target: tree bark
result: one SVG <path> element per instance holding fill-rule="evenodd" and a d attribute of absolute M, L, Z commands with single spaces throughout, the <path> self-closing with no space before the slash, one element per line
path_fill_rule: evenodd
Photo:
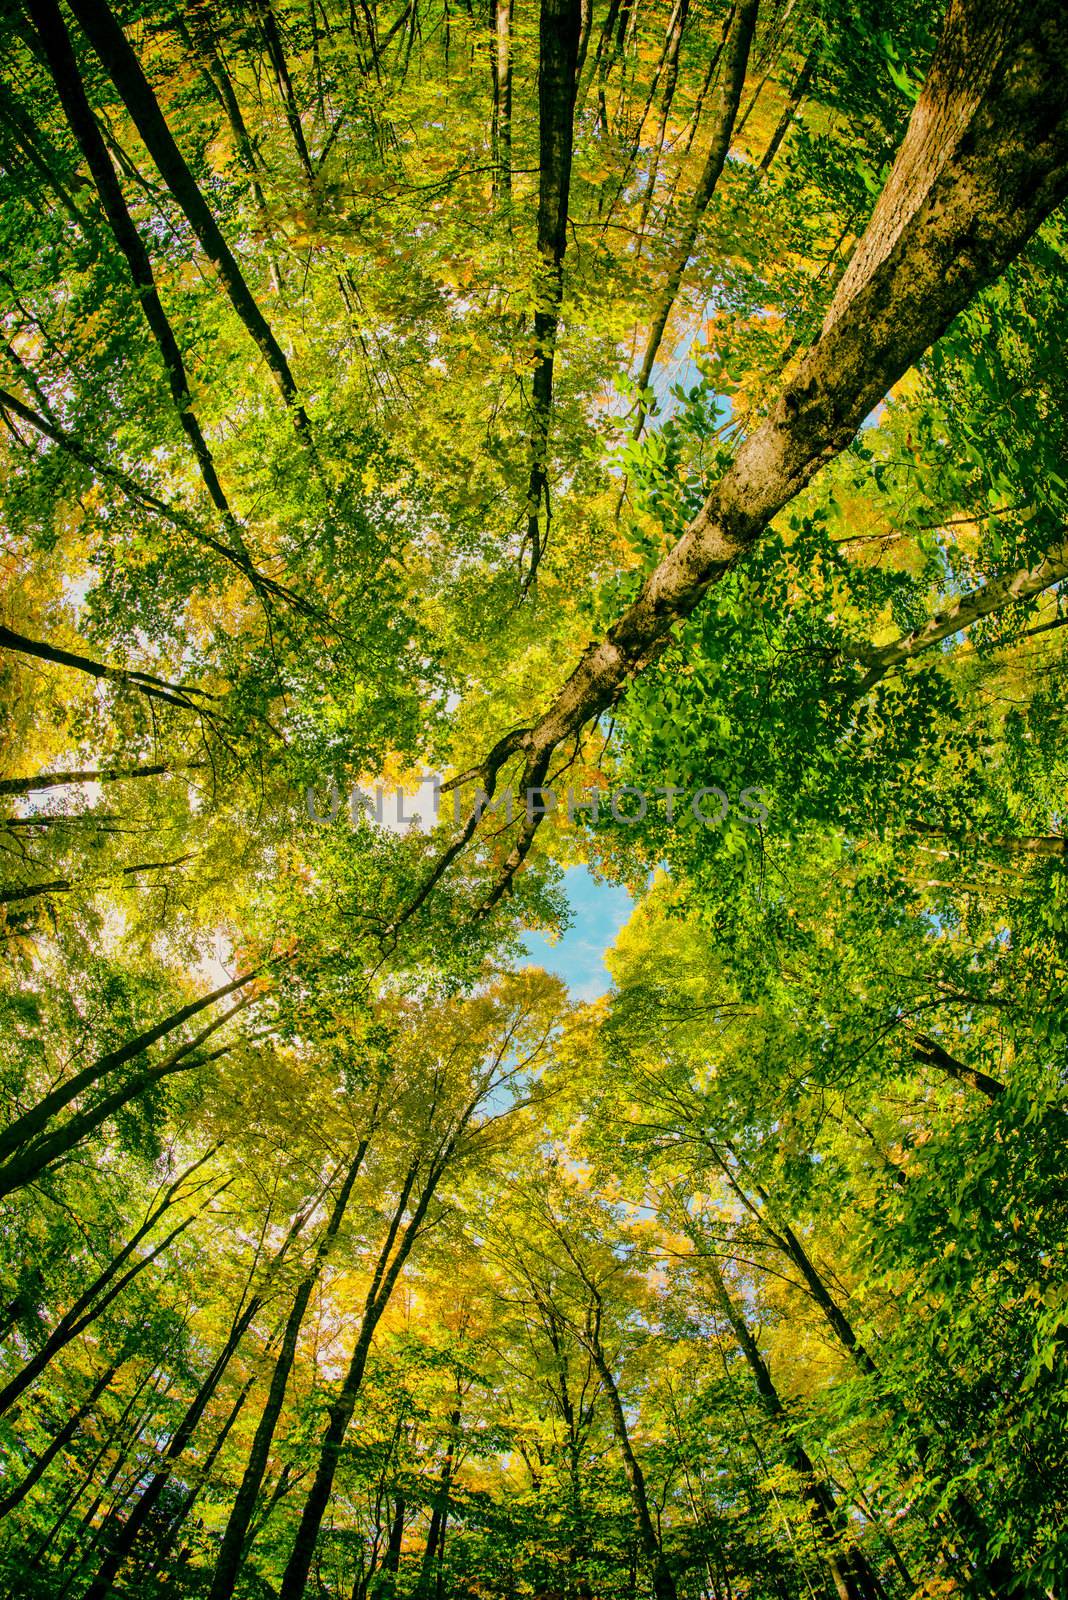
<path fill-rule="evenodd" d="M 279 1600 L 302 1600 L 322 1522 L 330 1499 L 340 1453 L 361 1386 L 374 1332 L 389 1302 L 402 1268 L 414 1245 L 426 1213 L 455 1146 L 458 1133 L 448 1139 L 431 1164 L 428 1175 L 395 1252 L 392 1252 L 418 1171 L 417 1162 L 410 1165 L 380 1251 L 364 1308 L 360 1328 L 343 1384 L 328 1413 L 328 1425 L 322 1441 L 316 1475 L 304 1506 L 291 1553 L 280 1585 Z"/>
<path fill-rule="evenodd" d="M 600 1304 L 597 1297 L 594 1312 L 587 1331 L 587 1342 L 593 1362 L 608 1400 L 613 1425 L 622 1458 L 642 1550 L 649 1564 L 655 1600 L 677 1600 L 677 1591 L 673 1575 L 666 1561 L 649 1506 L 644 1474 L 632 1446 L 625 1414 L 612 1371 L 604 1354 L 599 1332 Z M 587 1288 L 592 1290 L 587 1279 Z"/>
<path fill-rule="evenodd" d="M 41 1374 L 60 1351 L 89 1326 L 146 1267 L 151 1264 L 192 1221 L 195 1213 L 191 1214 L 165 1237 L 148 1255 L 136 1259 L 126 1271 L 122 1270 L 159 1219 L 177 1202 L 186 1181 L 209 1157 L 205 1156 L 184 1172 L 167 1189 L 161 1202 L 150 1210 L 145 1220 L 118 1253 L 64 1313 L 41 1348 L 0 1390 L 0 1416 L 4 1413 Z"/>
<path fill-rule="evenodd" d="M 715 1300 L 729 1323 L 749 1368 L 763 1408 L 779 1430 L 786 1459 L 801 1480 L 801 1493 L 839 1600 L 884 1600 L 882 1589 L 863 1552 L 849 1540 L 838 1505 L 830 1488 L 817 1475 L 812 1461 L 790 1430 L 788 1416 L 759 1348 L 742 1314 L 734 1304 L 715 1260 L 709 1256 L 706 1263 Z"/>
<path fill-rule="evenodd" d="M 886 645 L 853 650 L 854 658 L 869 669 L 857 690 L 858 694 L 867 692 L 889 672 L 952 636 L 1010 605 L 1030 599 L 1068 577 L 1068 545 L 1061 545 L 1036 564 L 990 580 L 967 594 L 958 596 L 925 623 Z"/>
<path fill-rule="evenodd" d="M 573 146 L 577 56 L 581 19 L 580 0 L 542 0 L 539 37 L 539 113 L 540 167 L 538 218 L 538 308 L 533 322 L 536 359 L 531 391 L 531 460 L 527 492 L 527 543 L 529 547 L 529 567 L 522 586 L 527 589 L 535 580 L 547 539 L 551 514 L 549 500 L 548 451 L 552 409 L 554 367 L 562 295 Z"/>
<path fill-rule="evenodd" d="M 190 1071 L 227 1053 L 231 1046 L 224 1046 L 203 1057 L 193 1057 L 193 1052 L 215 1032 L 251 1003 L 251 998 L 244 998 L 204 1028 L 191 1040 L 162 1062 L 126 1082 L 83 1111 L 71 1117 L 58 1128 L 44 1135 L 0 1167 L 0 1197 L 34 1181 L 83 1142 L 122 1107 L 174 1073 Z"/>
<path fill-rule="evenodd" d="M 666 327 L 694 248 L 701 222 L 714 193 L 726 161 L 744 82 L 756 23 L 759 0 L 739 0 L 726 50 L 723 74 L 718 93 L 716 126 L 705 162 L 669 271 L 667 280 L 658 300 L 637 380 L 640 394 L 647 390 Z M 633 436 L 640 436 L 646 419 L 647 408 L 641 400 Z"/>
<path fill-rule="evenodd" d="M 204 769 L 205 763 L 197 762 L 177 767 L 162 765 L 148 765 L 108 770 L 100 769 L 39 774 L 30 777 L 0 779 L 0 796 L 23 796 L 56 788 L 92 783 L 101 784 L 151 777 L 177 775 L 187 771 Z"/>
<path fill-rule="evenodd" d="M 1017 1 L 997 11 L 1001 49 L 973 57 L 966 45 L 989 10 L 977 0 L 953 0 L 945 33 L 955 48 L 965 40 L 964 61 L 948 61 L 940 47 L 888 184 L 909 194 L 907 214 L 895 207 L 892 227 L 880 205 L 860 246 L 871 268 L 846 297 L 840 293 L 822 331 L 766 417 L 743 440 L 733 463 L 684 533 L 604 638 L 591 644 L 535 726 L 508 736 L 500 746 L 526 756 L 521 788 L 535 787 L 556 748 L 619 700 L 631 678 L 648 667 L 665 650 L 675 626 L 690 615 L 710 588 L 761 538 L 774 515 L 847 445 L 868 413 L 979 291 L 1006 268 L 1068 191 L 1068 17 L 1057 0 Z M 947 94 L 947 79 L 982 86 L 968 97 L 975 110 L 942 144 L 929 148 L 926 130 Z M 486 901 L 487 910 L 507 891 L 530 850 L 541 816 L 521 822 L 516 843 Z M 918 143 L 926 159 L 916 168 Z"/>
<path fill-rule="evenodd" d="M 256 967 L 170 1014 L 120 1047 L 105 1054 L 42 1098 L 37 1105 L 14 1120 L 0 1135 L 0 1158 L 5 1158 L 38 1136 L 54 1116 L 104 1076 L 141 1056 L 153 1045 L 210 1006 L 247 986 L 264 969 Z"/>
<path fill-rule="evenodd" d="M 263 575 L 252 563 L 241 539 L 228 546 L 205 532 L 190 515 L 162 500 L 140 485 L 135 478 L 112 465 L 51 419 L 38 414 L 15 396 L 0 388 L 0 411 L 10 411 L 91 471 L 115 483 L 135 506 L 153 511 L 182 532 L 204 545 L 243 573 L 257 591 L 281 598 L 301 609 L 308 610 L 306 603 L 285 586 Z"/>
<path fill-rule="evenodd" d="M 236 549 L 244 554 L 241 536 L 218 477 L 213 456 L 194 413 L 183 359 L 158 293 L 148 252 L 131 217 L 110 157 L 85 94 L 72 45 L 57 0 L 24 0 L 65 114 L 93 178 L 112 232 L 127 262 L 141 308 L 160 353 L 180 425 L 190 443 L 211 500 L 224 519 Z"/>
<path fill-rule="evenodd" d="M 976 1090 L 993 1102 L 1005 1093 L 1005 1087 L 1003 1083 L 977 1068 L 967 1066 L 950 1053 L 935 1038 L 917 1032 L 912 1052 L 914 1059 L 936 1068 L 947 1076 Z"/>
<path fill-rule="evenodd" d="M 52 1462 L 71 1440 L 117 1373 L 121 1363 L 115 1362 L 105 1369 L 97 1378 L 83 1402 L 72 1413 L 45 1449 L 36 1459 L 21 1480 L 0 1499 L 0 1518 L 5 1515 L 19 1504 L 42 1477 Z"/>
<path fill-rule="evenodd" d="M 84 1600 L 102 1600 L 111 1592 L 114 1580 L 127 1558 L 139 1534 L 167 1485 L 178 1459 L 187 1447 L 206 1409 L 252 1321 L 263 1307 L 268 1286 L 307 1219 L 301 1212 L 293 1221 L 285 1237 L 267 1268 L 263 1284 L 235 1312 L 227 1338 L 217 1358 L 198 1388 L 181 1421 L 169 1438 L 160 1468 L 152 1474 L 117 1536 L 113 1540 L 96 1576 L 85 1593 Z"/>
<path fill-rule="evenodd" d="M 791 89 L 784 110 L 758 166 L 759 173 L 768 172 L 801 105 L 808 93 L 818 60 L 818 52 L 813 49 L 809 53 L 798 74 Z"/>
<path fill-rule="evenodd" d="M 288 361 L 250 291 L 242 273 L 171 134 L 152 89 L 118 23 L 103 0 L 72 0 L 71 8 L 112 79 L 156 166 L 223 282 L 233 308 L 266 361 L 303 442 L 311 448 L 310 429 Z M 55 9 L 55 0 L 29 0 L 33 5 L 46 4 Z"/>
<path fill-rule="evenodd" d="M 361 1141 L 349 1166 L 309 1268 L 299 1282 L 284 1330 L 280 1349 L 273 1368 L 267 1398 L 259 1420 L 243 1475 L 224 1532 L 209 1592 L 209 1600 L 230 1600 L 238 1575 L 247 1534 L 268 1463 L 270 1450 L 284 1402 L 289 1378 L 294 1363 L 299 1336 L 311 1296 L 344 1218 L 352 1189 L 366 1154 L 370 1138 Z"/>

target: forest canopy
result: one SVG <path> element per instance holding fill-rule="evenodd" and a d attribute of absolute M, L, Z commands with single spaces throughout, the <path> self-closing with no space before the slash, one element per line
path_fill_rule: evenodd
<path fill-rule="evenodd" d="M 950 1600 L 1057 1600 L 1068 1592 L 1068 726 L 1068 11 L 1049 0 L 357 0 L 5 0 L 0 12 L 0 1113 L 0 1600 Z M 597 995 L 532 961 L 531 936 L 582 933 L 576 880 L 630 894 Z"/>

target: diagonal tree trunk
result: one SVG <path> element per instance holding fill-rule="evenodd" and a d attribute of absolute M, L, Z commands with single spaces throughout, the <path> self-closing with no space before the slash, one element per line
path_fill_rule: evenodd
<path fill-rule="evenodd" d="M 706 1262 L 714 1299 L 728 1322 L 750 1370 L 763 1409 L 779 1429 L 785 1457 L 801 1480 L 801 1494 L 839 1600 L 884 1600 L 883 1591 L 863 1552 L 849 1540 L 837 1502 L 829 1486 L 819 1477 L 809 1456 L 790 1431 L 788 1415 L 758 1346 L 743 1315 L 732 1300 L 715 1259 L 709 1256 Z"/>
<path fill-rule="evenodd" d="M 296 1354 L 298 1340 L 312 1294 L 344 1218 L 353 1187 L 369 1146 L 368 1136 L 360 1141 L 337 1195 L 327 1224 L 321 1235 L 311 1263 L 298 1284 L 284 1330 L 280 1349 L 273 1368 L 268 1394 L 223 1535 L 209 1591 L 209 1600 L 231 1600 L 256 1502 L 261 1489 Z"/>
<path fill-rule="evenodd" d="M 993 12 L 978 0 L 954 0 L 936 56 L 888 183 L 890 202 L 879 203 L 857 253 L 867 264 L 867 276 L 852 275 L 848 294 L 840 290 L 821 332 L 765 418 L 742 441 L 734 461 L 672 550 L 646 579 L 636 598 L 603 638 L 591 644 L 535 726 L 508 735 L 484 762 L 483 772 L 494 776 L 508 754 L 524 752 L 523 789 L 538 786 L 557 747 L 618 701 L 632 677 L 647 668 L 666 648 L 676 625 L 691 614 L 709 589 L 759 541 L 774 516 L 850 441 L 867 414 L 980 290 L 1002 273 L 1068 191 L 1068 16 L 1057 0 L 1016 1 Z M 486 901 L 487 910 L 506 893 L 529 852 L 542 816 L 522 820 L 514 847 Z M 958 115 L 942 114 L 948 100 Z"/>
<path fill-rule="evenodd" d="M 268 1266 L 261 1286 L 237 1307 L 225 1342 L 209 1371 L 200 1384 L 181 1421 L 170 1436 L 159 1468 L 149 1477 L 132 1510 L 113 1539 L 95 1578 L 85 1593 L 84 1600 L 102 1600 L 112 1592 L 114 1581 L 171 1478 L 176 1464 L 190 1442 L 203 1415 L 249 1327 L 264 1305 L 270 1284 L 307 1220 L 306 1212 L 301 1212 L 294 1219 L 285 1237 Z"/>
<path fill-rule="evenodd" d="M 223 519 L 236 554 L 252 567 L 243 539 L 220 482 L 212 453 L 194 412 L 183 358 L 158 294 L 150 258 L 127 207 L 114 167 L 85 93 L 72 46 L 57 0 L 25 0 L 27 13 L 36 30 L 39 47 L 47 63 L 64 113 L 91 173 L 106 216 L 128 266 L 140 304 L 163 363 L 179 423 L 192 448 L 210 498 Z"/>
<path fill-rule="evenodd" d="M 115 85 L 157 168 L 219 275 L 235 311 L 267 363 L 302 441 L 311 449 L 310 428 L 286 357 L 255 301 L 239 267 L 172 136 L 153 91 L 136 56 L 104 0 L 73 0 L 71 7 Z M 33 5 L 47 5 L 59 16 L 54 0 L 29 0 Z"/>
<path fill-rule="evenodd" d="M 121 1364 L 115 1361 L 100 1374 L 84 1400 L 72 1413 L 45 1449 L 36 1459 L 20 1481 L 0 1498 L 0 1518 L 14 1509 L 36 1485 L 53 1461 L 73 1438 L 81 1424 L 90 1413 L 117 1373 Z"/>
<path fill-rule="evenodd" d="M 255 968 L 182 1007 L 114 1050 L 108 1052 L 51 1091 L 35 1106 L 12 1121 L 0 1134 L 0 1158 L 7 1157 L 38 1137 L 54 1117 L 80 1095 L 110 1073 L 135 1060 L 162 1039 L 209 1007 L 246 987 L 264 969 Z"/>
<path fill-rule="evenodd" d="M 883 646 L 854 650 L 854 657 L 869 669 L 856 692 L 865 694 L 889 672 L 950 637 L 1010 605 L 1032 598 L 1068 577 L 1068 544 L 1051 551 L 1032 567 L 1022 567 L 1014 572 L 990 580 L 973 591 L 955 598 L 942 610 L 906 635 Z"/>
<path fill-rule="evenodd" d="M 723 71 L 718 97 L 716 125 L 709 150 L 674 253 L 666 282 L 653 315 L 637 381 L 640 394 L 648 389 L 657 355 L 695 245 L 701 222 L 714 193 L 726 161 L 744 82 L 756 23 L 759 0 L 739 0 L 725 53 Z M 648 408 L 639 400 L 639 410 L 633 437 L 641 436 Z"/>
<path fill-rule="evenodd" d="M 818 61 L 818 53 L 814 48 L 808 54 L 792 86 L 782 114 L 758 166 L 758 172 L 763 173 L 769 170 L 803 102 L 808 94 Z"/>
<path fill-rule="evenodd" d="M 613 1427 L 622 1458 L 642 1551 L 650 1567 L 654 1600 L 676 1600 L 677 1590 L 672 1571 L 665 1558 L 661 1542 L 650 1510 L 644 1474 L 633 1447 L 625 1413 L 613 1373 L 604 1352 L 600 1336 L 601 1307 L 599 1294 L 587 1277 L 583 1277 L 593 1301 L 584 1339 L 608 1401 Z"/>

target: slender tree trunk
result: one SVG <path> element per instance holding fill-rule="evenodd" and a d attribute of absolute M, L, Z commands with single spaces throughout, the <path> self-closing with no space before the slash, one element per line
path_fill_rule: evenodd
<path fill-rule="evenodd" d="M 818 60 L 818 53 L 814 48 L 808 54 L 792 86 L 782 114 L 759 164 L 758 171 L 763 173 L 769 170 L 792 124 L 800 106 L 808 94 Z"/>
<path fill-rule="evenodd" d="M 366 1155 L 370 1138 L 363 1138 L 346 1173 L 326 1226 L 318 1242 L 311 1264 L 299 1282 L 284 1330 L 280 1349 L 273 1368 L 267 1398 L 257 1426 L 247 1463 L 225 1528 L 209 1592 L 209 1600 L 230 1600 L 237 1578 L 248 1531 L 267 1467 L 270 1450 L 281 1413 L 303 1323 L 312 1294 L 343 1221 L 354 1184 Z"/>
<path fill-rule="evenodd" d="M 98 1058 L 93 1064 L 68 1079 L 41 1099 L 35 1107 L 14 1120 L 0 1135 L 0 1158 L 7 1157 L 41 1134 L 48 1122 L 80 1095 L 110 1073 L 143 1055 L 153 1045 L 211 1006 L 246 987 L 263 971 L 262 967 L 248 971 L 232 981 L 189 1003 L 120 1046 Z"/>
<path fill-rule="evenodd" d="M 160 1573 L 179 1538 L 196 1501 L 208 1480 L 229 1435 L 239 1418 L 258 1377 L 255 1369 L 243 1385 L 203 1461 L 198 1468 L 193 1482 L 169 1524 L 154 1559 L 154 1572 Z"/>
<path fill-rule="evenodd" d="M 23 796 L 56 788 L 92 783 L 101 784 L 152 777 L 177 775 L 194 770 L 203 770 L 206 764 L 201 761 L 178 766 L 158 765 L 39 774 L 24 778 L 9 778 L 0 780 L 0 796 Z"/>
<path fill-rule="evenodd" d="M 210 498 L 224 520 L 235 550 L 247 558 L 242 538 L 218 477 L 213 456 L 193 411 L 190 390 L 181 353 L 159 297 L 148 252 L 132 220 L 110 158 L 85 94 L 73 49 L 57 0 L 25 0 L 27 11 L 37 31 L 39 42 L 72 132 L 89 167 L 110 226 L 128 264 L 142 310 L 163 361 L 177 418 L 191 445 Z"/>
<path fill-rule="evenodd" d="M 642 204 L 638 228 L 640 239 L 644 234 L 650 212 L 666 136 L 667 124 L 677 84 L 679 57 L 683 35 L 688 15 L 688 0 L 677 0 L 669 27 L 663 73 L 664 83 L 659 121 Z"/>
<path fill-rule="evenodd" d="M 266 44 L 270 62 L 303 175 L 310 194 L 314 196 L 315 178 L 280 34 L 269 0 L 253 0 L 253 8 Z"/>
<path fill-rule="evenodd" d="M 245 1334 L 262 1307 L 270 1280 L 280 1267 L 307 1218 L 298 1213 L 268 1268 L 263 1285 L 238 1307 L 223 1348 L 197 1390 L 181 1421 L 170 1437 L 159 1469 L 152 1474 L 111 1545 L 94 1580 L 86 1591 L 84 1600 L 102 1600 L 111 1593 L 114 1581 L 169 1481 L 177 1461 L 184 1452 Z"/>
<path fill-rule="evenodd" d="M 918 1033 L 914 1035 L 913 1055 L 916 1060 L 936 1068 L 947 1076 L 976 1090 L 993 1102 L 1005 1093 L 1005 1084 L 979 1069 L 967 1066 L 945 1049 L 943 1045 L 929 1035 Z"/>
<path fill-rule="evenodd" d="M 123 1272 L 127 1262 L 158 1221 L 182 1196 L 181 1192 L 187 1180 L 209 1157 L 205 1156 L 184 1172 L 168 1187 L 160 1203 L 150 1210 L 144 1221 L 118 1253 L 77 1298 L 60 1319 L 42 1346 L 0 1390 L 0 1415 L 6 1412 L 47 1367 L 58 1353 L 99 1317 L 130 1282 L 149 1266 L 194 1219 L 196 1212 L 189 1215 L 146 1255 L 137 1259 Z"/>
<path fill-rule="evenodd" d="M 448 1421 L 448 1439 L 438 1486 L 433 1502 L 428 1532 L 415 1591 L 418 1600 L 432 1600 L 440 1589 L 440 1568 L 444 1545 L 457 1433 L 461 1414 L 459 1406 L 450 1413 Z M 435 1576 L 435 1565 L 439 1571 Z"/>
<path fill-rule="evenodd" d="M 37 1458 L 21 1480 L 0 1499 L 0 1518 L 5 1515 L 19 1504 L 42 1477 L 52 1462 L 73 1438 L 81 1424 L 90 1413 L 119 1370 L 121 1362 L 114 1362 L 100 1374 L 84 1400 L 70 1416 L 46 1448 Z"/>
<path fill-rule="evenodd" d="M 224 1046 L 203 1057 L 192 1054 L 208 1038 L 251 1003 L 250 997 L 239 1001 L 164 1061 L 134 1077 L 14 1156 L 0 1168 L 0 1197 L 35 1180 L 78 1146 L 121 1108 L 176 1072 L 190 1071 L 226 1054 L 231 1046 Z"/>
<path fill-rule="evenodd" d="M 81 889 L 93 889 L 103 883 L 123 877 L 135 876 L 143 872 L 177 867 L 194 858 L 192 852 L 181 857 L 155 862 L 149 862 L 128 866 L 95 878 L 79 880 L 58 879 L 32 885 L 0 890 L 0 906 L 50 895 L 65 893 Z"/>
<path fill-rule="evenodd" d="M 304 1506 L 291 1553 L 279 1588 L 279 1600 L 302 1600 L 320 1529 L 329 1502 L 342 1445 L 359 1393 L 375 1329 L 386 1308 L 401 1271 L 416 1240 L 428 1208 L 455 1146 L 456 1134 L 446 1144 L 432 1164 L 422 1190 L 395 1252 L 391 1256 L 419 1167 L 414 1163 L 409 1169 L 383 1243 L 365 1303 L 360 1329 L 341 1389 L 329 1410 L 327 1429 L 322 1441 L 315 1478 Z"/>
<path fill-rule="evenodd" d="M 759 0 L 739 0 L 727 46 L 718 99 L 717 121 L 708 154 L 673 257 L 667 280 L 657 302 L 637 380 L 640 393 L 647 389 L 668 321 L 694 248 L 701 222 L 714 193 L 726 161 L 744 82 L 755 28 Z M 639 436 L 644 426 L 647 409 L 641 402 L 633 435 Z"/>
<path fill-rule="evenodd" d="M 708 1274 L 716 1301 L 730 1325 L 751 1372 L 762 1406 L 779 1430 L 787 1462 L 801 1478 L 801 1492 L 839 1600 L 884 1600 L 882 1588 L 863 1553 L 850 1541 L 832 1491 L 817 1475 L 812 1461 L 791 1432 L 786 1411 L 756 1342 L 742 1314 L 731 1299 L 717 1263 L 710 1256 L 707 1260 Z"/>
<path fill-rule="evenodd" d="M 502 206 L 507 210 L 511 207 L 512 195 L 512 0 L 495 0 L 495 22 L 496 149 L 497 179 Z"/>
<path fill-rule="evenodd" d="M 622 1458 L 642 1549 L 650 1567 L 654 1600 L 677 1600 L 677 1591 L 673 1575 L 666 1561 L 650 1510 L 643 1471 L 631 1444 L 626 1418 L 614 1377 L 603 1352 L 599 1331 L 600 1305 L 598 1298 L 595 1313 L 590 1323 L 587 1341 L 592 1359 L 608 1401 L 614 1429 Z"/>
<path fill-rule="evenodd" d="M 294 592 L 275 580 L 266 577 L 253 565 L 242 540 L 238 539 L 229 545 L 217 540 L 200 527 L 191 516 L 157 497 L 141 486 L 135 478 L 115 467 L 63 429 L 52 419 L 38 414 L 15 396 L 0 388 L 0 412 L 10 411 L 91 471 L 115 483 L 135 506 L 153 511 L 184 533 L 213 551 L 244 574 L 257 592 L 281 598 L 300 609 L 310 609 Z"/>
<path fill-rule="evenodd" d="M 32 639 L 0 624 L 0 648 L 82 672 L 99 680 L 108 682 L 185 710 L 191 710 L 203 714 L 207 708 L 199 704 L 199 698 L 212 699 L 217 697 L 194 687 L 171 682 L 135 670 L 113 667 L 46 642 Z"/>
<path fill-rule="evenodd" d="M 1007 606 L 1033 598 L 1068 577 L 1068 544 L 1055 549 L 1032 567 L 1022 567 L 1010 574 L 993 579 L 966 594 L 957 597 L 925 623 L 890 644 L 853 651 L 854 658 L 870 669 L 856 692 L 865 693 L 890 671 L 986 617 L 997 613 Z"/>
<path fill-rule="evenodd" d="M 72 0 L 71 8 L 107 70 L 165 182 L 219 274 L 234 309 L 268 365 L 304 443 L 311 447 L 310 430 L 288 362 L 247 286 L 240 269 L 171 134 L 148 80 L 105 0 Z M 34 4 L 47 4 L 59 15 L 54 0 L 30 0 Z"/>
<path fill-rule="evenodd" d="M 523 583 L 524 590 L 535 580 L 547 539 L 551 514 L 549 502 L 548 451 L 552 409 L 554 365 L 562 297 L 573 145 L 577 53 L 581 19 L 580 0 L 541 0 L 539 39 L 539 100 L 540 168 L 538 219 L 538 306 L 534 320 L 536 362 L 531 391 L 531 437 L 526 542 L 529 546 L 529 567 Z"/>

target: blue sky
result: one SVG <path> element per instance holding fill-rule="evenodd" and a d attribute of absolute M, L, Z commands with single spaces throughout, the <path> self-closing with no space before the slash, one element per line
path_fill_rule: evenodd
<path fill-rule="evenodd" d="M 573 999 L 590 1002 L 610 988 L 610 978 L 604 962 L 604 953 L 613 944 L 620 929 L 630 916 L 634 903 L 628 891 L 620 886 L 596 881 L 586 867 L 571 867 L 564 872 L 564 887 L 572 912 L 572 927 L 554 943 L 541 932 L 529 932 L 524 940 L 531 963 L 560 976 L 566 983 Z"/>

